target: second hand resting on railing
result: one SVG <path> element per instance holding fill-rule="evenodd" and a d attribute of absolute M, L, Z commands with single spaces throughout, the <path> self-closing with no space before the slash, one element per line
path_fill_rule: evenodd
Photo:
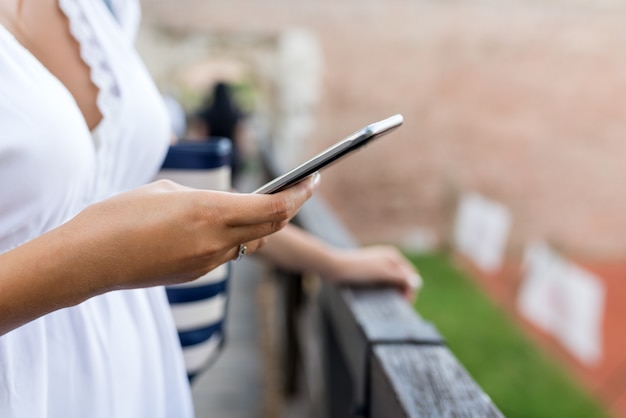
<path fill-rule="evenodd" d="M 268 237 L 265 244 L 257 253 L 271 261 L 277 266 L 286 270 L 297 272 L 313 272 L 330 281 L 358 285 L 387 284 L 397 287 L 407 301 L 412 302 L 422 285 L 422 281 L 418 272 L 411 262 L 405 258 L 397 248 L 387 245 L 381 245 L 349 249 L 337 248 L 328 244 L 309 233 L 293 225 L 289 225 L 280 231 Z"/>

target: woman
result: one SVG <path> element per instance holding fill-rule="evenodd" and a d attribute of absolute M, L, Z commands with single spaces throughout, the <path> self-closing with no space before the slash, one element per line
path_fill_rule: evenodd
<path fill-rule="evenodd" d="M 102 1 L 87 0 L 0 0 L 0 325 L 0 417 L 191 417 L 193 409 L 179 344 L 162 286 L 190 280 L 237 256 L 243 248 L 253 254 L 273 232 L 282 230 L 319 184 L 317 175 L 278 195 L 245 195 L 195 190 L 166 181 L 144 185 L 155 175 L 167 150 L 169 134 L 166 112 L 158 93 L 127 36 L 133 33 L 133 3 L 114 2 L 115 20 Z M 386 279 L 409 290 L 409 267 L 394 255 L 395 277 Z M 270 255 L 286 242 L 295 242 L 303 237 L 291 228 L 268 247 Z M 346 273 L 327 258 L 330 276 L 343 277 Z M 305 242 L 328 255 L 328 247 L 304 238 Z M 355 253 L 338 257 L 350 265 Z"/>

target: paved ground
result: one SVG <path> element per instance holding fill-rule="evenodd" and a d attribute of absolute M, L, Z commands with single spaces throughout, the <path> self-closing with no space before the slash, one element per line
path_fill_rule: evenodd
<path fill-rule="evenodd" d="M 276 418 L 282 416 L 283 404 L 277 388 L 279 380 L 276 364 L 278 360 L 276 353 L 276 328 L 275 317 L 277 300 L 275 282 L 269 274 L 271 270 L 263 261 L 253 256 L 248 256 L 233 264 L 232 273 L 229 283 L 229 301 L 226 328 L 226 344 L 220 356 L 212 366 L 195 380 L 192 389 L 197 418 L 217 417 L 222 418 L 245 418 L 266 417 Z M 237 186 L 240 191 L 253 190 L 257 185 L 256 177 L 246 175 Z"/>
<path fill-rule="evenodd" d="M 319 343 L 316 305 L 313 301 L 313 289 L 298 318 L 300 337 L 306 343 L 301 347 L 305 368 L 300 375 L 298 396 L 287 400 L 282 393 L 283 376 L 281 363 L 282 349 L 281 341 L 284 322 L 281 316 L 283 311 L 280 280 L 274 276 L 272 267 L 253 255 L 233 264 L 232 276 L 229 283 L 229 301 L 227 322 L 226 346 L 214 365 L 196 379 L 192 387 L 193 397 L 197 418 L 217 417 L 222 418 L 319 418 L 324 416 L 321 389 L 322 369 Z"/>

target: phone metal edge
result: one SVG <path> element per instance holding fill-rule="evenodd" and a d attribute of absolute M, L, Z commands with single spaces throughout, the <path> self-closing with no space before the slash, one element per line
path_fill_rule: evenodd
<path fill-rule="evenodd" d="M 254 194 L 270 194 L 279 191 L 283 186 L 284 181 L 292 177 L 296 178 L 301 174 L 300 172 L 317 163 L 320 158 L 325 157 L 329 159 L 335 156 L 338 153 L 329 154 L 329 152 L 336 149 L 341 153 L 344 149 L 352 147 L 354 143 L 358 143 L 364 141 L 363 145 L 380 134 L 389 132 L 401 126 L 403 122 L 403 116 L 400 114 L 396 114 L 380 121 L 372 123 L 354 132 L 338 142 L 327 148 L 300 165 L 277 177 L 252 192 Z M 313 170 L 309 175 L 314 173 L 317 170 Z M 308 176 L 304 175 L 301 180 Z"/>

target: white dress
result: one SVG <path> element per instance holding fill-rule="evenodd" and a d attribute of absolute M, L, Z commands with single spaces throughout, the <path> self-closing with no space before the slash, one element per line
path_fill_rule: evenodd
<path fill-rule="evenodd" d="M 126 31 L 121 29 L 100 0 L 60 0 L 60 5 L 70 20 L 72 33 L 81 44 L 81 56 L 91 68 L 92 79 L 99 88 L 98 106 L 104 118 L 94 131 L 90 132 L 73 98 L 66 88 L 0 25 L 0 253 L 5 252 L 69 220 L 88 204 L 150 181 L 157 172 L 167 149 L 169 133 L 167 114 L 159 94 L 134 49 Z M 91 299 L 74 307 L 59 310 L 29 323 L 0 337 L 0 417 L 119 418 L 191 417 L 193 411 L 189 386 L 185 373 L 181 349 L 163 288 L 111 292 Z"/>

